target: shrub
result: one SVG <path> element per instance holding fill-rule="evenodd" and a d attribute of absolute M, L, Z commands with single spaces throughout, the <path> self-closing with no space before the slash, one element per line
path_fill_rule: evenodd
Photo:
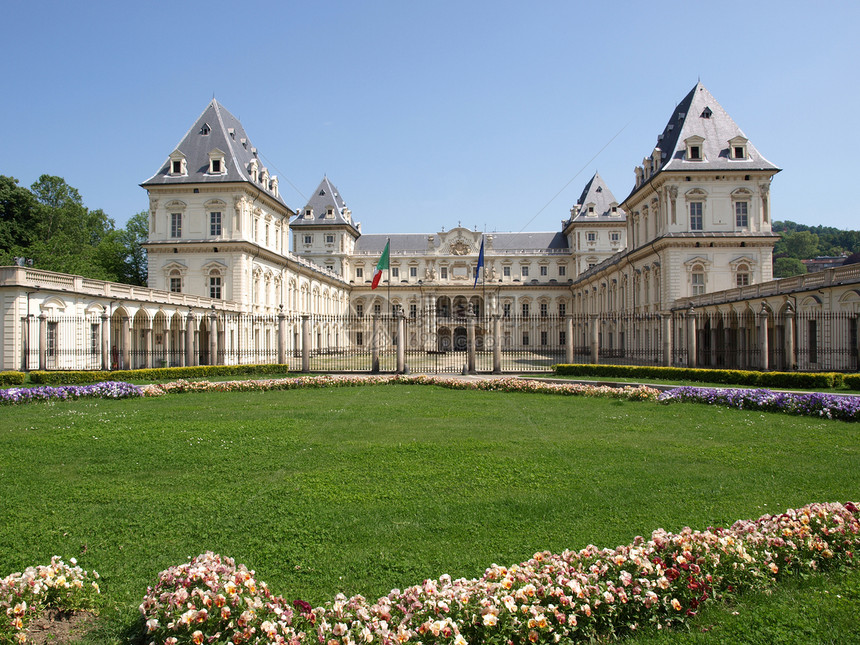
<path fill-rule="evenodd" d="M 849 389 L 856 390 L 860 390 L 860 374 L 853 374 L 849 375 L 844 375 L 843 380 L 844 386 Z"/>
<path fill-rule="evenodd" d="M 680 380 L 760 387 L 793 388 L 798 389 L 833 389 L 843 387 L 845 380 L 844 375 L 834 372 L 764 372 L 749 370 L 728 370 L 716 369 L 649 366 L 607 365 L 577 364 L 561 364 L 553 366 L 556 374 L 567 376 L 594 376 Z M 860 379 L 854 381 L 860 390 Z"/>
<path fill-rule="evenodd" d="M 24 383 L 25 377 L 24 372 L 12 371 L 4 371 L 0 373 L 0 386 L 4 387 L 9 386 L 20 385 Z"/>
<path fill-rule="evenodd" d="M 216 376 L 259 374 L 284 374 L 289 372 L 289 366 L 284 364 L 264 364 L 260 365 L 232 365 L 198 366 L 106 371 L 34 371 L 29 374 L 32 383 L 53 385 L 91 383 L 106 381 L 121 380 L 155 381 L 182 378 L 202 378 Z"/>

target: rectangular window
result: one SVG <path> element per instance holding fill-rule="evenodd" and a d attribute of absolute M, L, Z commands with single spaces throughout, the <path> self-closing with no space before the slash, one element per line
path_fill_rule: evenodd
<path fill-rule="evenodd" d="M 99 352 L 100 327 L 98 323 L 91 323 L 90 342 L 90 354 L 96 356 Z"/>
<path fill-rule="evenodd" d="M 619 242 L 620 240 L 620 233 L 618 232 L 611 232 L 610 235 L 610 240 L 613 242 Z"/>
<path fill-rule="evenodd" d="M 221 299 L 221 276 L 211 276 L 209 280 L 209 297 L 213 299 Z"/>
<path fill-rule="evenodd" d="M 540 303 L 539 308 L 540 306 L 540 316 L 543 317 L 547 317 L 548 313 L 548 307 L 547 303 Z"/>
<path fill-rule="evenodd" d="M 699 146 L 690 146 L 689 150 L 690 152 L 689 158 L 693 160 L 701 160 L 701 150 Z"/>
<path fill-rule="evenodd" d="M 391 276 L 394 278 L 399 277 L 399 268 L 397 267 L 392 267 L 391 270 Z"/>
<path fill-rule="evenodd" d="M 210 236 L 220 236 L 222 233 L 222 216 L 221 212 L 210 212 Z"/>
<path fill-rule="evenodd" d="M 175 293 L 181 293 L 181 277 L 171 277 L 170 279 L 169 288 L 170 292 Z"/>
<path fill-rule="evenodd" d="M 182 233 L 182 213 L 171 213 L 171 238 L 177 238 L 181 237 Z"/>
<path fill-rule="evenodd" d="M 357 317 L 362 317 L 364 313 L 363 304 L 359 303 L 357 303 L 355 308 Z"/>
<path fill-rule="evenodd" d="M 212 173 L 220 173 L 221 171 L 221 161 L 218 159 L 213 159 L 211 163 L 212 169 Z"/>
<path fill-rule="evenodd" d="M 523 303 L 522 306 L 522 316 L 524 317 L 528 317 L 529 315 L 529 304 L 527 303 Z"/>
<path fill-rule="evenodd" d="M 417 267 L 410 267 L 410 277 L 415 278 L 417 277 Z"/>
<path fill-rule="evenodd" d="M 417 304 L 410 304 L 409 311 L 409 317 L 413 319 L 417 318 Z"/>
<path fill-rule="evenodd" d="M 511 304 L 509 303 L 504 303 L 503 306 L 503 315 L 506 319 L 510 317 L 511 308 Z"/>
<path fill-rule="evenodd" d="M 817 363 L 817 347 L 818 343 L 817 332 L 817 320 L 808 320 L 808 340 L 809 362 L 812 363 Z"/>
<path fill-rule="evenodd" d="M 511 267 L 509 266 L 504 266 L 503 269 L 503 276 L 506 277 L 510 277 L 511 273 Z"/>
<path fill-rule="evenodd" d="M 529 344 L 529 335 L 526 331 L 523 334 L 523 343 L 522 341 L 523 346 L 528 346 Z"/>
<path fill-rule="evenodd" d="M 325 242 L 328 244 L 333 244 L 334 242 L 334 235 L 326 235 Z"/>
<path fill-rule="evenodd" d="M 561 278 L 562 277 L 566 275 L 566 268 L 563 264 L 558 267 L 558 274 Z"/>
<path fill-rule="evenodd" d="M 748 203 L 744 201 L 740 201 L 735 203 L 736 219 L 736 226 L 739 228 L 748 228 Z"/>
<path fill-rule="evenodd" d="M 736 276 L 736 283 L 738 287 L 749 286 L 749 273 L 738 273 Z"/>
<path fill-rule="evenodd" d="M 690 230 L 703 230 L 703 202 L 690 202 Z"/>
<path fill-rule="evenodd" d="M 448 278 L 448 271 L 447 267 L 443 266 L 444 267 L 440 267 L 440 278 L 444 280 Z"/>
<path fill-rule="evenodd" d="M 521 269 L 521 276 L 524 277 L 528 277 L 529 273 L 529 269 L 527 266 L 523 266 Z"/>
<path fill-rule="evenodd" d="M 565 345 L 566 343 L 566 332 L 564 331 L 560 331 L 559 334 L 559 344 L 561 345 Z"/>
<path fill-rule="evenodd" d="M 377 303 L 375 303 L 373 307 L 373 310 L 375 315 L 379 315 L 381 312 L 381 304 Z"/>
<path fill-rule="evenodd" d="M 363 332 L 360 331 L 356 333 L 356 343 L 359 347 L 363 345 Z"/>
<path fill-rule="evenodd" d="M 701 295 L 705 293 L 705 284 L 704 279 L 705 277 L 703 273 L 692 273 L 692 296 Z"/>
<path fill-rule="evenodd" d="M 355 271 L 356 278 L 362 278 L 363 276 L 363 267 L 357 267 Z"/>
<path fill-rule="evenodd" d="M 181 174 L 182 170 L 182 162 L 178 160 L 174 160 L 173 162 L 172 160 L 172 174 Z"/>
<path fill-rule="evenodd" d="M 46 350 L 47 356 L 52 358 L 56 357 L 57 351 L 58 323 L 56 321 L 47 323 L 47 348 Z"/>
<path fill-rule="evenodd" d="M 311 244 L 312 242 L 312 235 L 305 235 L 304 238 L 304 244 Z"/>
<path fill-rule="evenodd" d="M 586 234 L 586 238 L 588 242 L 596 242 L 596 233 L 592 232 L 589 232 Z"/>
<path fill-rule="evenodd" d="M 542 276 L 547 276 L 548 274 L 548 267 L 546 266 L 540 266 L 539 272 L 541 277 Z"/>
<path fill-rule="evenodd" d="M 566 303 L 562 302 L 561 301 L 558 305 L 558 312 L 559 316 L 563 316 L 562 317 L 566 315 Z"/>
<path fill-rule="evenodd" d="M 852 356 L 856 358 L 858 355 L 858 321 L 857 317 L 849 318 L 849 344 L 851 357 Z"/>
<path fill-rule="evenodd" d="M 548 332 L 546 331 L 541 331 L 540 334 L 540 343 L 543 347 L 544 346 L 548 345 Z"/>
<path fill-rule="evenodd" d="M 734 158 L 737 159 L 741 159 L 745 158 L 745 151 L 743 146 L 735 146 L 734 149 Z"/>

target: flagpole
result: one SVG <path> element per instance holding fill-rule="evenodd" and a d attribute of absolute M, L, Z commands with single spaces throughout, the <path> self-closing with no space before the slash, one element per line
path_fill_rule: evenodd
<path fill-rule="evenodd" d="M 394 312 L 393 308 L 393 304 L 391 300 L 391 281 L 390 258 L 390 236 L 387 240 L 386 246 L 389 250 L 388 273 L 388 295 L 390 315 L 393 316 Z"/>

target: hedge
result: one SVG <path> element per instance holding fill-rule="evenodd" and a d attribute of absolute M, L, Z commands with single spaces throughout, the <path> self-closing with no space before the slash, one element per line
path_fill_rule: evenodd
<path fill-rule="evenodd" d="M 285 364 L 263 364 L 259 365 L 205 366 L 158 368 L 106 371 L 30 371 L 30 381 L 35 384 L 57 385 L 91 383 L 107 381 L 148 381 L 169 380 L 183 378 L 201 378 L 217 376 L 272 374 L 286 374 L 290 372 L 289 366 Z"/>
<path fill-rule="evenodd" d="M 845 388 L 846 387 L 849 389 L 856 390 L 860 390 L 860 374 L 853 374 L 849 375 L 845 375 L 843 379 Z"/>
<path fill-rule="evenodd" d="M 4 387 L 9 386 L 14 386 L 23 384 L 25 380 L 25 375 L 23 372 L 13 371 L 2 371 L 0 374 L 0 386 Z"/>
<path fill-rule="evenodd" d="M 752 386 L 757 387 L 811 389 L 834 389 L 848 385 L 849 380 L 855 384 L 855 388 L 860 389 L 860 378 L 853 376 L 846 376 L 837 372 L 763 372 L 743 370 L 728 370 L 672 367 L 586 364 L 559 364 L 553 366 L 555 373 L 561 376 L 590 376 L 661 379 Z"/>

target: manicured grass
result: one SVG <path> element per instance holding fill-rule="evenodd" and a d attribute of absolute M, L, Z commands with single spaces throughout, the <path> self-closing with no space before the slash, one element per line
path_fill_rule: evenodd
<path fill-rule="evenodd" d="M 756 389 L 755 386 L 682 380 L 646 378 L 598 376 L 575 376 L 551 374 L 544 375 L 538 374 L 523 374 L 522 376 L 528 378 L 541 378 L 558 379 L 579 382 L 611 383 L 679 386 L 725 388 Z M 822 389 L 818 390 L 793 388 L 786 387 L 777 389 L 785 391 L 807 392 L 820 391 L 841 394 L 856 394 L 860 391 L 847 388 Z"/>
<path fill-rule="evenodd" d="M 844 501 L 860 499 L 860 434 L 854 424 L 685 404 L 671 405 L 527 394 L 457 391 L 428 386 L 387 386 L 246 393 L 173 395 L 156 399 L 35 404 L 0 411 L 0 575 L 62 555 L 102 574 L 106 605 L 95 642 L 121 642 L 125 631 L 136 627 L 136 606 L 159 570 L 210 549 L 247 564 L 276 592 L 318 604 L 340 591 L 372 597 L 442 574 L 475 577 L 491 563 L 510 564 L 529 558 L 535 551 L 624 544 L 659 527 L 674 530 L 723 525 L 815 501 Z"/>

